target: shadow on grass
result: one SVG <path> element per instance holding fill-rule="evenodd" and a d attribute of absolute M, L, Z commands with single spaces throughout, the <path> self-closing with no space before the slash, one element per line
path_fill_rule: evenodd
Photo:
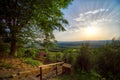
<path fill-rule="evenodd" d="M 52 80 L 101 80 L 99 79 L 103 80 L 105 80 L 100 78 L 102 77 L 98 74 L 94 72 L 87 73 L 79 72 L 75 72 L 70 74 L 65 74 L 57 77 Z"/>

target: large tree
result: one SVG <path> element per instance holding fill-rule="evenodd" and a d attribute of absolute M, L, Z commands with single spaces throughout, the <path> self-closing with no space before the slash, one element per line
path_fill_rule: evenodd
<path fill-rule="evenodd" d="M 8 27 L 10 29 L 10 33 L 11 43 L 10 41 L 11 46 L 10 51 L 10 55 L 15 55 L 17 50 L 17 38 L 21 35 L 24 33 L 20 33 L 26 29 L 30 29 L 30 27 L 33 28 L 31 27 L 37 26 L 45 36 L 45 40 L 47 41 L 51 39 L 52 38 L 54 38 L 53 34 L 53 30 L 55 29 L 60 30 L 64 30 L 63 23 L 66 24 L 67 24 L 67 22 L 63 17 L 63 12 L 62 14 L 61 9 L 66 8 L 68 5 L 72 0 L 4 0 L 0 2 L 0 22 L 1 26 L 0 27 Z"/>

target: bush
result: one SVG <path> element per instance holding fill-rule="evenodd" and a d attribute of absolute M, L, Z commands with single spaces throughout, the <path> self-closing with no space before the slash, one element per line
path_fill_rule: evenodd
<path fill-rule="evenodd" d="M 49 63 L 56 62 L 56 56 L 57 52 L 48 52 L 46 58 L 45 59 L 45 63 Z"/>
<path fill-rule="evenodd" d="M 46 58 L 45 59 L 45 63 L 51 63 L 56 62 L 63 61 L 63 53 L 61 52 L 48 52 Z"/>
<path fill-rule="evenodd" d="M 10 47 L 8 43 L 0 43 L 0 52 L 4 54 L 0 54 L 1 55 L 8 55 L 8 54 L 10 51 L 9 47 L 10 49 Z"/>
<path fill-rule="evenodd" d="M 24 53 L 24 57 L 35 57 L 35 55 L 39 53 L 39 50 L 38 50 L 31 48 L 29 49 L 27 49 Z"/>
<path fill-rule="evenodd" d="M 26 50 L 24 53 L 24 57 L 32 57 L 32 53 L 31 50 Z"/>
<path fill-rule="evenodd" d="M 77 49 L 71 49 L 73 48 L 69 49 L 66 49 L 64 52 L 63 56 L 63 60 L 66 60 L 64 61 L 73 65 L 75 64 L 77 55 L 76 50 Z"/>
<path fill-rule="evenodd" d="M 91 63 L 92 65 L 90 55 L 91 54 L 90 49 L 88 44 L 84 44 L 80 49 L 79 53 L 77 57 L 76 64 L 77 69 L 81 71 L 88 72 L 91 70 Z"/>
<path fill-rule="evenodd" d="M 18 50 L 17 57 L 24 57 L 24 53 L 26 49 L 24 48 L 19 48 Z"/>
<path fill-rule="evenodd" d="M 61 52 L 57 52 L 56 55 L 57 61 L 63 61 L 63 53 Z"/>
<path fill-rule="evenodd" d="M 105 46 L 101 49 L 97 64 L 98 64 L 98 70 L 100 74 L 104 77 L 109 80 L 120 80 L 120 75 L 119 77 L 120 73 L 120 47 L 116 47 L 112 46 L 112 43 L 111 45 L 107 45 Z"/>

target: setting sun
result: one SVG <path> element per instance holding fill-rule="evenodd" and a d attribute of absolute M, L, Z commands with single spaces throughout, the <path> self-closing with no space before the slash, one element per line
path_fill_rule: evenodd
<path fill-rule="evenodd" d="M 94 35 L 96 33 L 96 29 L 93 27 L 87 27 L 86 30 L 87 34 L 90 35 Z"/>

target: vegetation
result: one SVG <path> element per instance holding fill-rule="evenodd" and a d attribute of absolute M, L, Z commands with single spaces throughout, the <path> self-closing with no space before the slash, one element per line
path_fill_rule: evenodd
<path fill-rule="evenodd" d="M 65 75 L 58 77 L 52 80 L 100 80 L 100 75 L 94 72 L 90 73 L 84 73 L 78 72 L 80 73 L 76 73 L 69 75 L 65 74 Z M 103 78 L 102 80 L 104 80 Z"/>
<path fill-rule="evenodd" d="M 100 74 L 104 77 L 105 77 L 109 80 L 116 80 L 120 79 L 119 74 L 120 76 L 120 44 L 118 47 L 118 42 L 116 45 L 116 42 L 112 42 L 112 44 L 111 45 L 107 45 L 105 46 L 101 49 L 99 54 L 100 54 L 98 58 L 97 65 L 98 63 L 98 70 Z"/>
<path fill-rule="evenodd" d="M 97 48 L 90 48 L 89 44 L 82 44 L 84 45 L 79 48 L 81 49 L 75 49 L 77 50 L 70 48 L 72 49 L 67 49 L 64 51 L 65 53 L 64 57 L 67 59 L 66 62 L 72 64 L 73 72 L 71 75 L 64 75 L 61 77 L 56 78 L 55 80 L 64 80 L 68 79 L 69 80 L 74 80 L 72 79 L 77 80 L 118 80 L 120 79 L 119 74 L 120 76 L 120 57 L 119 59 L 120 55 L 120 41 L 118 40 L 113 40 L 112 43 L 104 45 L 103 47 Z M 73 59 L 73 55 L 75 57 L 76 55 L 76 59 Z"/>
<path fill-rule="evenodd" d="M 69 23 L 63 18 L 63 14 L 60 10 L 66 8 L 71 1 L 72 0 L 58 0 L 60 1 L 52 0 L 44 0 L 46 1 L 38 0 L 25 0 L 27 1 L 21 0 L 5 0 L 1 2 L 0 3 L 0 13 L 1 11 L 0 18 L 0 36 L 2 37 L 0 41 L 5 42 L 6 42 L 6 39 L 9 45 L 10 43 L 10 51 L 9 55 L 17 56 L 17 51 L 19 47 L 18 48 L 18 44 L 26 44 L 25 42 L 31 41 L 29 42 L 33 43 L 36 42 L 36 39 L 42 39 L 42 42 L 44 42 L 44 46 L 47 50 L 49 44 L 51 43 L 51 40 L 54 41 L 54 37 L 53 32 L 55 30 L 63 31 L 64 29 L 65 31 L 64 26 Z"/>
<path fill-rule="evenodd" d="M 12 64 L 1 62 L 0 65 L 0 67 L 3 67 L 7 69 L 12 68 Z"/>
<path fill-rule="evenodd" d="M 34 60 L 31 58 L 25 58 L 24 61 L 25 63 L 30 64 L 34 66 L 40 66 L 41 64 L 41 62 L 36 60 Z"/>
<path fill-rule="evenodd" d="M 23 60 L 24 63 L 30 64 L 34 66 L 38 66 L 43 63 L 37 60 L 32 60 L 35 59 L 36 55 L 41 51 L 43 51 L 39 49 L 43 48 L 47 55 L 46 57 L 42 56 L 40 58 L 44 59 L 45 63 L 50 63 L 54 62 L 63 61 L 72 65 L 72 72 L 70 76 L 66 74 L 62 76 L 56 78 L 55 80 L 120 80 L 120 40 L 116 40 L 113 38 L 111 43 L 105 45 L 98 48 L 91 48 L 88 43 L 84 43 L 81 47 L 80 45 L 76 43 L 77 45 L 78 46 L 74 47 L 73 43 L 71 47 L 69 43 L 68 44 L 69 47 L 62 49 L 61 48 L 57 51 L 50 51 L 50 49 L 55 48 L 55 45 L 56 41 L 53 33 L 55 29 L 56 30 L 61 31 L 65 31 L 64 25 L 65 26 L 69 23 L 64 19 L 63 15 L 64 14 L 60 11 L 68 6 L 68 4 L 73 0 L 5 0 L 0 2 L 0 13 L 1 11 L 0 18 L 0 57 L 5 56 L 9 56 L 7 57 L 13 56 Z M 12 68 L 12 65 L 9 63 L 0 62 L 0 67 L 7 69 Z M 22 64 L 21 60 L 19 64 Z"/>
<path fill-rule="evenodd" d="M 91 69 L 91 65 L 90 54 L 91 56 L 89 45 L 88 44 L 84 44 L 80 49 L 79 53 L 77 57 L 76 64 L 76 68 L 77 66 L 79 70 L 82 71 L 89 72 Z"/>

